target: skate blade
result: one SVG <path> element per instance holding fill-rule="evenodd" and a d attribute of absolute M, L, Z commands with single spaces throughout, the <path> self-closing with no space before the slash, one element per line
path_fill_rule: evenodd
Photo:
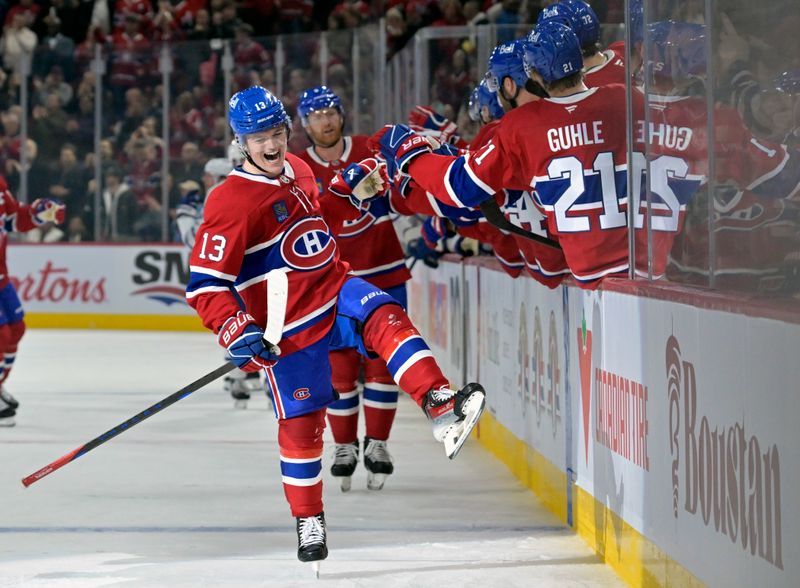
<path fill-rule="evenodd" d="M 367 486 L 369 490 L 381 490 L 386 482 L 387 474 L 376 473 L 368 472 Z"/>
<path fill-rule="evenodd" d="M 350 476 L 345 476 L 341 478 L 341 483 L 340 487 L 342 492 L 348 492 L 351 490 L 352 480 Z"/>
<path fill-rule="evenodd" d="M 13 417 L 8 417 L 0 419 L 0 427 L 13 427 L 16 425 L 15 418 Z"/>
<path fill-rule="evenodd" d="M 234 401 L 234 408 L 242 410 L 247 409 L 247 404 L 248 404 L 247 400 L 242 399 L 238 399 Z"/>
<path fill-rule="evenodd" d="M 485 407 L 485 394 L 476 391 L 467 401 L 464 407 L 465 418 L 452 425 L 445 435 L 444 439 L 445 451 L 448 458 L 452 460 L 456 457 L 479 419 Z"/>
<path fill-rule="evenodd" d="M 312 571 L 314 572 L 316 579 L 319 579 L 320 575 L 320 561 L 315 561 L 311 562 Z"/>

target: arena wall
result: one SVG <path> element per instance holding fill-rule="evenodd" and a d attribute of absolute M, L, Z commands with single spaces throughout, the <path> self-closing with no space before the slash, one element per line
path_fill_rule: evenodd
<path fill-rule="evenodd" d="M 510 280 L 492 261 L 463 264 L 465 283 L 448 292 L 453 282 L 440 277 L 457 275 L 456 262 L 444 261 L 437 272 L 416 272 L 412 288 L 423 295 L 435 291 L 437 300 L 417 301 L 411 310 L 450 301 L 453 308 L 436 312 L 453 320 L 471 286 L 478 291 L 476 321 L 464 316 L 464 373 L 481 381 L 487 390 L 488 409 L 479 427 L 478 438 L 563 521 L 571 526 L 632 586 L 797 586 L 800 509 L 788 497 L 800 481 L 800 436 L 794 423 L 800 411 L 800 366 L 794 358 L 800 342 L 800 325 L 790 316 L 749 305 L 737 309 L 730 300 L 708 304 L 710 298 L 694 295 L 670 296 L 668 291 L 646 293 L 622 279 L 592 293 L 571 285 L 549 290 L 528 279 Z M 419 285 L 434 275 L 440 287 L 419 290 Z"/>

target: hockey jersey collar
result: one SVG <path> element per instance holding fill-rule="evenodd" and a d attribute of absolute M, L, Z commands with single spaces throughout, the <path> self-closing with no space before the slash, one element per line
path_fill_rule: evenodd
<path fill-rule="evenodd" d="M 584 75 L 589 75 L 597 72 L 601 70 L 610 64 L 616 58 L 616 54 L 611 50 L 607 49 L 602 52 L 606 59 L 603 63 L 592 67 L 584 71 Z"/>
<path fill-rule="evenodd" d="M 352 147 L 352 140 L 350 136 L 343 136 L 344 147 L 342 155 L 336 160 L 337 162 L 348 161 Z M 328 162 L 322 159 L 317 153 L 313 145 L 306 148 L 306 151 L 311 159 L 320 166 L 329 167 L 332 162 Z"/>
<path fill-rule="evenodd" d="M 598 88 L 596 86 L 585 91 L 580 92 L 568 96 L 560 97 L 553 97 L 545 98 L 544 100 L 558 104 L 571 104 L 582 100 L 590 96 L 596 92 Z"/>
<path fill-rule="evenodd" d="M 291 179 L 295 179 L 296 176 L 293 168 L 287 159 L 285 162 L 284 167 L 283 174 L 277 178 L 272 178 L 259 174 L 253 174 L 245 171 L 237 167 L 228 175 L 241 177 L 247 180 L 278 186 L 284 185 L 279 178 L 285 176 Z"/>

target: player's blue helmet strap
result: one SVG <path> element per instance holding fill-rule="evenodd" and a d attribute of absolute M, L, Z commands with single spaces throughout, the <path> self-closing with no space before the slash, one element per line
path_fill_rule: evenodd
<path fill-rule="evenodd" d="M 547 21 L 540 24 L 531 32 L 525 45 L 524 62 L 527 70 L 535 69 L 547 84 L 551 83 L 577 73 L 582 69 L 583 61 L 581 50 L 577 37 L 571 29 L 559 23 L 552 21 Z"/>
<path fill-rule="evenodd" d="M 524 63 L 524 49 L 525 39 L 519 39 L 499 45 L 494 49 L 489 59 L 486 79 L 490 92 L 497 92 L 501 86 L 504 78 L 509 76 L 519 87 L 524 87 L 528 78 Z"/>
<path fill-rule="evenodd" d="M 242 136 L 267 130 L 282 124 L 290 126 L 290 119 L 285 110 L 281 101 L 264 88 L 260 86 L 252 86 L 235 94 L 229 101 L 229 123 L 234 133 L 238 136 Z"/>
<path fill-rule="evenodd" d="M 344 114 L 340 98 L 331 90 L 326 86 L 322 85 L 304 91 L 299 100 L 297 110 L 302 123 L 306 125 L 308 115 L 314 111 L 321 110 L 328 108 L 336 108 L 340 114 Z"/>

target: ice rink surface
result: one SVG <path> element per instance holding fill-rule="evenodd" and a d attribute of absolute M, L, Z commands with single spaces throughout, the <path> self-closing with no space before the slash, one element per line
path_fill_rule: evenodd
<path fill-rule="evenodd" d="M 252 399 L 248 410 L 236 410 L 218 380 L 24 490 L 20 479 L 90 440 L 222 364 L 221 351 L 212 335 L 203 333 L 30 330 L 22 342 L 16 367 L 6 388 L 21 402 L 15 428 L 0 428 L 0 586 L 53 587 L 369 587 L 523 587 L 622 586 L 621 580 L 595 558 L 587 546 L 539 505 L 533 495 L 473 440 L 468 443 L 455 461 L 448 461 L 419 409 L 406 397 L 402 398 L 389 447 L 395 458 L 395 472 L 381 492 L 367 491 L 363 464 L 357 469 L 351 493 L 343 494 L 328 473 L 333 448 L 328 431 L 323 465 L 330 554 L 317 581 L 308 565 L 297 562 L 294 523 L 283 495 L 279 469 L 275 419 L 264 397 Z"/>

